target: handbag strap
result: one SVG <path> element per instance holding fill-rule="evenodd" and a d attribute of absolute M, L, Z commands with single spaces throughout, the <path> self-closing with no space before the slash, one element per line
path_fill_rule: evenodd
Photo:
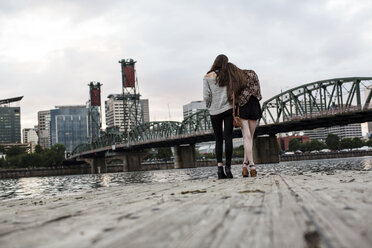
<path fill-rule="evenodd" d="M 233 93 L 233 116 L 235 119 L 235 93 Z M 239 111 L 239 102 L 237 105 L 237 116 L 239 117 L 240 116 Z"/>

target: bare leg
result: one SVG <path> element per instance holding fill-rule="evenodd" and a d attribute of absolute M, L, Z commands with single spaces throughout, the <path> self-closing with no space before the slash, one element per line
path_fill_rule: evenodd
<path fill-rule="evenodd" d="M 248 124 L 250 132 L 251 135 L 250 135 L 252 147 L 251 145 L 251 152 L 252 156 L 251 160 L 249 160 L 250 165 L 254 165 L 253 154 L 253 141 L 255 130 L 257 126 L 257 120 L 248 120 Z"/>
<path fill-rule="evenodd" d="M 245 162 L 249 161 L 248 160 L 248 159 L 245 152 L 245 146 L 244 149 L 244 158 L 243 162 Z M 243 139 L 243 147 L 244 145 L 244 137 Z M 246 165 L 243 163 L 243 167 Z"/>
<path fill-rule="evenodd" d="M 249 120 L 241 119 L 241 129 L 243 137 L 244 153 L 244 162 L 249 162 L 250 164 L 254 164 L 253 159 L 252 149 L 253 143 L 253 137 L 250 130 L 249 124 Z"/>

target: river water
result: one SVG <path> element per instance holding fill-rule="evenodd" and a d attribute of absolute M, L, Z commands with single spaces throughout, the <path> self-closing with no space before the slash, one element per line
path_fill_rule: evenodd
<path fill-rule="evenodd" d="M 92 174 L 45 177 L 38 177 L 14 179 L 6 179 L 0 180 L 0 201 L 12 199 L 20 199 L 38 197 L 62 196 L 68 194 L 82 193 L 94 189 L 102 187 L 124 186 L 128 184 L 143 183 L 166 182 L 174 182 L 186 180 L 190 180 L 212 178 L 217 178 L 216 167 L 200 167 L 191 169 L 182 169 L 147 171 L 99 174 L 90 175 Z M 276 164 L 270 164 L 256 165 L 259 175 L 281 174 L 292 175 L 304 174 L 314 172 L 323 172 L 329 174 L 335 173 L 339 170 L 352 170 L 359 171 L 372 169 L 372 157 L 359 157 L 357 158 L 352 158 L 332 159 L 304 161 L 283 162 Z M 241 177 L 241 165 L 232 165 L 232 172 L 235 177 Z"/>

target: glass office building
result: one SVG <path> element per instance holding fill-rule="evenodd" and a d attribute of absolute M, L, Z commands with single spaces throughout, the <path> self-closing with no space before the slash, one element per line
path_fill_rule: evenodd
<path fill-rule="evenodd" d="M 19 96 L 21 97 L 17 97 L 5 99 L 0 99 L 0 144 L 21 143 L 21 111 L 19 106 L 10 106 L 13 105 L 19 105 L 19 103 L 24 96 Z"/>
<path fill-rule="evenodd" d="M 86 143 L 88 140 L 89 127 L 88 129 L 89 121 L 89 116 L 88 118 L 89 110 L 83 105 L 78 105 L 76 106 L 56 106 L 56 109 L 50 110 L 50 125 L 51 145 L 58 144 L 63 144 L 66 148 L 66 152 L 72 152 L 74 148 L 78 145 L 82 143 Z"/>
<path fill-rule="evenodd" d="M 19 143 L 21 143 L 21 135 L 20 114 L 20 107 L 12 107 L 0 106 L 0 144 Z"/>

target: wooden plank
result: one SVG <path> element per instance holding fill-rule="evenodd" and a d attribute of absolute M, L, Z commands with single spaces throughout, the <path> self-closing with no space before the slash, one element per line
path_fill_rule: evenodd
<path fill-rule="evenodd" d="M 162 247 L 372 247 L 371 233 L 372 189 L 371 171 L 366 172 L 338 172 L 331 175 L 316 173 L 297 176 L 273 175 L 263 175 L 256 178 L 245 178 L 237 177 L 231 180 L 222 180 L 206 179 L 169 183 L 134 184 L 117 187 L 103 188 L 85 193 L 45 199 L 32 199 L 4 201 L 0 203 L 0 247 Z"/>
<path fill-rule="evenodd" d="M 328 247 L 371 247 L 372 241 L 371 232 L 372 220 L 370 214 L 372 210 L 371 198 L 372 194 L 371 188 L 372 184 L 370 172 L 355 172 L 351 173 L 342 173 L 334 177 L 324 174 L 312 174 L 310 178 L 304 176 L 292 177 L 284 176 L 284 179 L 292 189 L 295 194 L 297 194 L 305 211 L 306 210 L 318 227 L 318 231 L 328 241 Z"/>

